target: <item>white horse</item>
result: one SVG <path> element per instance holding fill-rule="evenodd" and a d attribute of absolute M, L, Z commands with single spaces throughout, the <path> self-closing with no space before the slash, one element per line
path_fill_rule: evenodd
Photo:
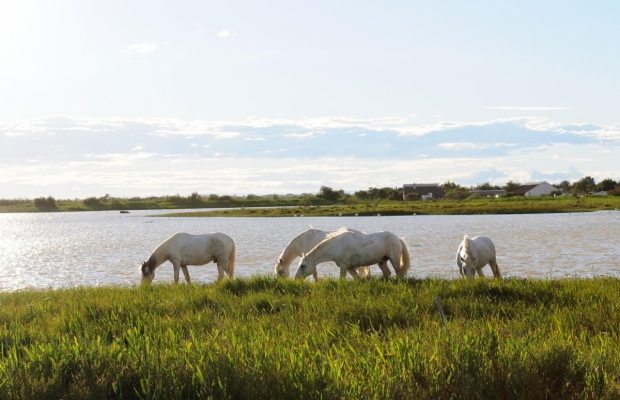
<path fill-rule="evenodd" d="M 389 277 L 391 273 L 386 263 L 389 260 L 398 276 L 404 276 L 410 268 L 410 255 L 405 242 L 392 233 L 387 231 L 368 234 L 358 233 L 343 230 L 339 230 L 329 235 L 308 253 L 302 255 L 296 275 L 296 278 L 306 277 L 314 272 L 317 264 L 328 261 L 334 261 L 340 268 L 340 277 L 345 278 L 347 271 L 355 278 L 358 276 L 355 267 L 371 265 L 378 263 L 385 277 Z"/>
<path fill-rule="evenodd" d="M 323 231 L 315 228 L 311 228 L 298 235 L 289 242 L 277 260 L 275 266 L 275 272 L 278 277 L 287 278 L 290 276 L 290 266 L 295 258 L 299 257 L 304 253 L 308 252 L 325 239 L 330 232 Z M 361 277 L 370 277 L 370 266 L 363 266 L 356 269 L 358 274 Z M 314 281 L 318 280 L 316 269 L 313 272 Z M 352 232 L 361 233 L 361 232 L 351 229 L 347 229 Z"/>
<path fill-rule="evenodd" d="M 204 265 L 212 261 L 217 264 L 218 272 L 218 281 L 224 278 L 225 272 L 231 280 L 233 278 L 236 256 L 236 243 L 232 238 L 222 233 L 215 233 L 196 235 L 185 233 L 176 233 L 155 248 L 147 261 L 141 263 L 142 283 L 149 283 L 155 278 L 155 269 L 166 261 L 170 261 L 174 268 L 174 284 L 179 282 L 179 270 L 183 271 L 186 282 L 190 284 L 190 277 L 187 269 L 187 265 Z"/>
<path fill-rule="evenodd" d="M 489 263 L 495 278 L 501 279 L 500 271 L 496 261 L 496 253 L 494 244 L 490 238 L 482 236 L 477 236 L 470 239 L 466 234 L 460 245 L 456 254 L 456 261 L 461 275 L 467 278 L 474 278 L 476 271 L 480 277 L 485 277 L 481 269 Z"/>

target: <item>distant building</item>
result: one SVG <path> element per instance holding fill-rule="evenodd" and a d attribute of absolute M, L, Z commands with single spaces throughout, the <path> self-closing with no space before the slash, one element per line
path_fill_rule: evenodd
<path fill-rule="evenodd" d="M 485 197 L 496 197 L 503 196 L 505 195 L 505 191 L 500 189 L 496 190 L 495 189 L 487 190 L 479 190 L 473 189 L 475 190 L 469 190 L 470 193 Z"/>
<path fill-rule="evenodd" d="M 423 201 L 429 198 L 441 198 L 445 197 L 445 193 L 442 187 L 438 184 L 434 183 L 419 184 L 413 183 L 415 184 L 403 184 L 403 199 L 405 200 L 408 194 L 413 193 L 418 193 Z"/>
<path fill-rule="evenodd" d="M 558 189 L 545 181 L 540 182 L 534 182 L 526 183 L 517 189 L 513 191 L 513 195 L 531 196 L 535 196 L 546 195 L 558 190 Z"/>

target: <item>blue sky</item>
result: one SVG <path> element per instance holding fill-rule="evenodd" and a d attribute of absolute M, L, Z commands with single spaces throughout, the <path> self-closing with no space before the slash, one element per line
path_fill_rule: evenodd
<path fill-rule="evenodd" d="M 487 182 L 578 179 L 585 175 L 620 180 L 620 27 L 620 2 L 414 2 L 139 2 L 21 2 L 0 4 L 0 198 L 52 195 L 58 198 L 110 195 L 121 196 L 203 193 L 248 194 L 316 192 L 321 185 L 353 190 L 407 183 L 456 181 L 465 185 Z"/>

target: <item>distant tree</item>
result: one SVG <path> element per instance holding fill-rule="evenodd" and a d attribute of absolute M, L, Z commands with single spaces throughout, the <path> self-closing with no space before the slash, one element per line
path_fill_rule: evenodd
<path fill-rule="evenodd" d="M 247 200 L 258 200 L 259 198 L 260 197 L 254 194 L 248 194 L 246 197 Z"/>
<path fill-rule="evenodd" d="M 365 200 L 369 199 L 370 196 L 368 191 L 364 190 L 362 190 L 354 192 L 354 196 L 359 199 L 361 200 Z"/>
<path fill-rule="evenodd" d="M 330 201 L 335 201 L 339 200 L 343 195 L 344 197 L 344 190 L 340 189 L 341 190 L 335 190 L 330 187 L 326 186 L 321 186 L 319 193 L 317 197 Z"/>
<path fill-rule="evenodd" d="M 51 196 L 46 197 L 40 197 L 33 200 L 34 204 L 37 209 L 46 211 L 57 210 L 57 206 L 55 198 Z"/>
<path fill-rule="evenodd" d="M 450 190 L 455 189 L 463 187 L 462 186 L 452 181 L 446 181 L 445 183 L 440 186 L 444 189 L 444 190 L 446 193 Z"/>
<path fill-rule="evenodd" d="M 228 201 L 232 200 L 232 197 L 229 195 L 223 195 L 219 197 L 219 200 L 224 201 Z"/>
<path fill-rule="evenodd" d="M 217 201 L 219 198 L 219 196 L 215 194 L 211 194 L 208 196 L 208 200 L 211 201 Z"/>
<path fill-rule="evenodd" d="M 522 184 L 518 182 L 515 182 L 511 180 L 510 180 L 501 188 L 507 192 L 505 193 L 511 193 L 513 192 L 521 186 L 522 186 Z"/>
<path fill-rule="evenodd" d="M 572 184 L 567 180 L 563 180 L 562 182 L 557 185 L 554 185 L 554 186 L 567 193 L 571 192 L 572 188 Z"/>
<path fill-rule="evenodd" d="M 574 183 L 574 184 L 571 191 L 574 193 L 588 193 L 593 192 L 596 186 L 595 179 L 590 176 L 585 176 L 585 177 L 581 179 Z"/>
<path fill-rule="evenodd" d="M 479 190 L 497 190 L 501 189 L 500 187 L 496 185 L 492 185 L 488 182 L 485 182 L 485 183 L 477 185 L 476 189 Z"/>
<path fill-rule="evenodd" d="M 611 179 L 607 178 L 598 183 L 595 188 L 595 191 L 610 191 L 614 189 L 618 184 L 617 182 Z"/>
<path fill-rule="evenodd" d="M 202 200 L 202 198 L 199 194 L 198 192 L 193 192 L 189 197 L 189 199 L 193 202 L 198 202 Z"/>
<path fill-rule="evenodd" d="M 278 194 L 274 194 L 272 197 L 272 200 L 279 200 L 280 198 Z"/>
<path fill-rule="evenodd" d="M 447 199 L 460 200 L 464 199 L 470 196 L 470 194 L 469 190 L 463 187 L 456 187 L 458 188 L 451 189 L 447 191 L 445 195 Z"/>

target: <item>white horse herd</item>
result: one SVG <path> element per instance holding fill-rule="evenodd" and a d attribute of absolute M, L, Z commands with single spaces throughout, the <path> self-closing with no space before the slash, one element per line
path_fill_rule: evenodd
<path fill-rule="evenodd" d="M 275 266 L 275 273 L 280 278 L 290 278 L 290 266 L 297 257 L 301 256 L 295 278 L 305 278 L 311 274 L 318 281 L 316 266 L 324 262 L 333 261 L 340 269 L 340 277 L 345 278 L 347 273 L 356 278 L 370 277 L 370 266 L 377 264 L 386 278 L 392 276 L 388 264 L 389 260 L 396 275 L 400 277 L 405 276 L 410 268 L 411 258 L 405 240 L 387 231 L 366 234 L 352 229 L 342 228 L 334 232 L 327 232 L 311 228 L 298 235 L 289 242 L 277 260 Z M 183 272 L 186 282 L 191 283 L 187 265 L 199 266 L 212 262 L 217 263 L 218 273 L 218 282 L 226 276 L 233 279 L 236 256 L 236 242 L 224 233 L 215 233 L 196 235 L 185 233 L 176 233 L 155 248 L 148 259 L 141 264 L 142 282 L 149 283 L 154 279 L 156 268 L 166 261 L 172 262 L 174 270 L 174 284 L 179 282 L 179 271 Z M 478 236 L 471 238 L 465 235 L 457 251 L 456 260 L 461 275 L 467 278 L 472 278 L 477 274 L 483 278 L 482 268 L 489 263 L 495 278 L 502 278 L 497 263 L 494 243 L 488 237 Z"/>

